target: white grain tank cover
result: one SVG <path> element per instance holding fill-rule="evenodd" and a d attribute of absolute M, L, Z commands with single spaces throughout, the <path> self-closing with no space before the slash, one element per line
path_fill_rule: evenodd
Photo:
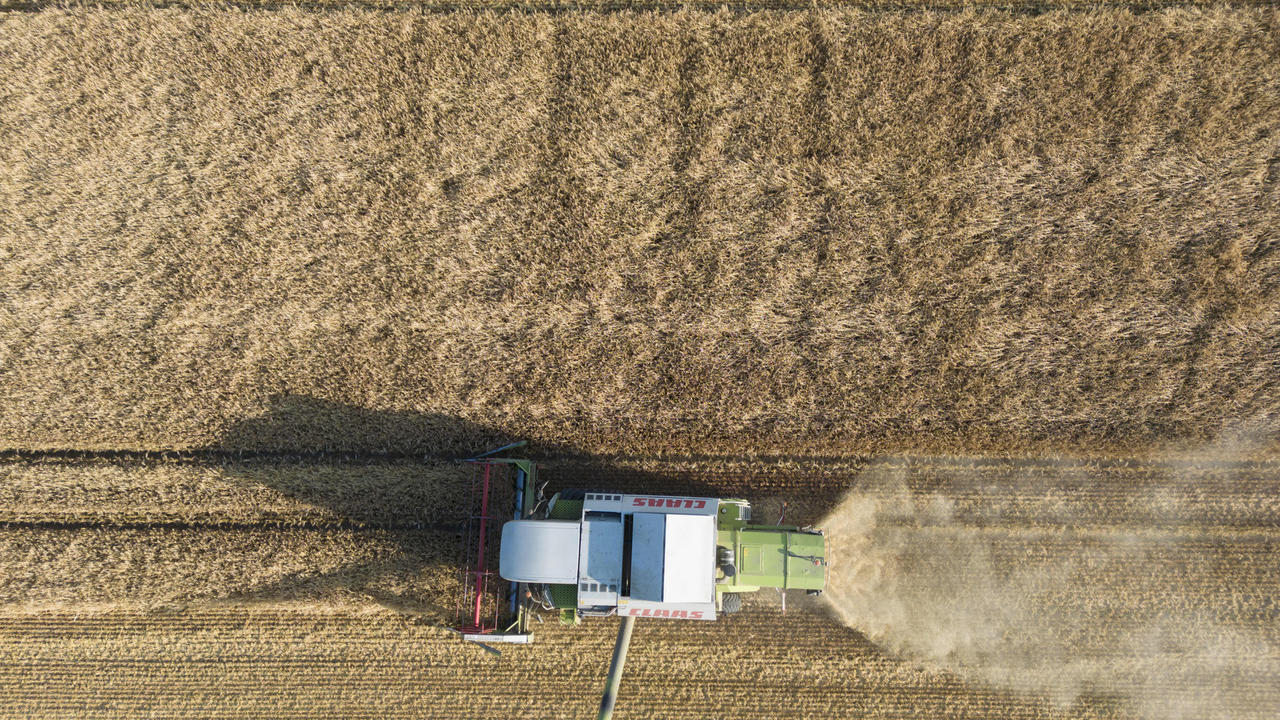
<path fill-rule="evenodd" d="M 665 518 L 665 537 L 662 599 L 664 603 L 707 603 L 713 601 L 714 587 L 716 532 L 716 517 L 712 515 L 685 515 L 667 514 Z"/>
<path fill-rule="evenodd" d="M 514 520 L 503 524 L 499 562 L 499 573 L 503 579 L 519 582 L 536 583 L 576 584 L 577 580 L 579 553 L 580 523 L 576 521 L 550 520 Z"/>
<path fill-rule="evenodd" d="M 580 544 L 580 554 L 578 570 L 578 607 L 603 605 L 612 606 L 617 604 L 621 580 L 624 529 L 621 515 L 614 513 L 600 513 L 588 512 L 584 515 Z"/>

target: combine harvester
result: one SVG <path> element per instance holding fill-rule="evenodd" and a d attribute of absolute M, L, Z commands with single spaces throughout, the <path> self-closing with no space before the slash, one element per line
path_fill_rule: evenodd
<path fill-rule="evenodd" d="M 524 444 L 517 443 L 468 460 L 477 467 L 471 528 L 457 633 L 496 654 L 493 643 L 531 643 L 530 619 L 540 611 L 557 614 L 562 624 L 577 625 L 586 617 L 623 617 L 599 715 L 602 720 L 611 717 L 635 617 L 710 621 L 741 608 L 742 594 L 766 588 L 801 589 L 813 595 L 823 592 L 826 576 L 825 540 L 820 530 L 790 526 L 751 524 L 751 508 L 746 500 L 566 490 L 545 498 L 532 460 L 493 457 L 498 453 Z M 503 518 L 491 514 L 494 492 L 509 480 L 514 496 L 514 510 Z M 499 567 L 496 578 L 488 558 L 500 528 Z"/>

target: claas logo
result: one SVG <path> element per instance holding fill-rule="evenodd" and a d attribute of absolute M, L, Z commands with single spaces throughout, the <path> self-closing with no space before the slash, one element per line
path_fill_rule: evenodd
<path fill-rule="evenodd" d="M 638 608 L 630 608 L 627 614 L 632 616 L 643 617 L 677 618 L 696 619 L 701 619 L 703 616 L 703 611 L 671 610 L 646 608 L 642 609 Z"/>
<path fill-rule="evenodd" d="M 686 509 L 700 509 L 706 507 L 706 501 L 699 499 L 663 498 L 651 498 L 637 497 L 633 499 L 633 506 L 638 507 Z"/>

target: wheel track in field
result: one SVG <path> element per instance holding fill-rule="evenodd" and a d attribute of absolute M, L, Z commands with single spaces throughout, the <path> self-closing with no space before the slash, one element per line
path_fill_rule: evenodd
<path fill-rule="evenodd" d="M 192 463 L 269 461 L 276 462 L 315 462 L 374 463 L 401 461 L 456 461 L 464 458 L 441 453 L 386 451 L 318 451 L 208 448 L 139 450 L 135 449 L 89 449 L 67 448 L 32 449 L 10 448 L 0 450 L 0 462 L 73 462 L 96 461 L 151 462 L 188 462 Z"/>
<path fill-rule="evenodd" d="M 312 12 L 367 11 L 365 12 L 440 14 L 483 11 L 537 15 L 558 15 L 591 12 L 609 13 L 633 11 L 674 12 L 684 8 L 700 11 L 726 10 L 736 13 L 775 11 L 803 12 L 814 9 L 812 4 L 786 1 L 717 3 L 710 0 L 681 3 L 655 1 L 621 2 L 610 0 L 599 2 L 565 3 L 542 0 L 520 3 L 500 2 L 352 2 L 345 0 L 329 2 L 310 0 L 291 3 L 244 0 L 224 0 L 219 6 L 245 11 L 261 11 L 302 10 Z M 1101 10 L 1129 10 L 1137 13 L 1176 8 L 1202 8 L 1208 6 L 1238 9 L 1265 7 L 1268 3 L 1232 1 L 1211 4 L 1194 0 L 1142 0 L 1131 2 L 1003 2 L 998 1 L 978 2 L 977 9 L 1020 15 L 1039 15 L 1048 12 L 1087 12 Z M 931 12 L 936 13 L 959 13 L 976 6 L 962 0 L 920 3 L 839 0 L 821 5 L 819 10 L 835 10 L 889 13 Z M 18 1 L 0 2 L 0 12 L 39 12 L 61 7 L 53 1 Z M 201 4 L 187 0 L 157 0 L 149 6 L 158 9 L 199 9 Z"/>
<path fill-rule="evenodd" d="M 906 493 L 943 498 L 954 508 L 948 521 L 975 527 L 1039 530 L 1049 527 L 1126 527 L 1130 529 L 1210 528 L 1244 530 L 1280 527 L 1280 461 L 973 458 L 886 456 L 855 458 L 837 457 L 620 456 L 616 457 L 545 457 L 538 460 L 549 491 L 570 487 L 644 493 L 748 498 L 764 508 L 756 517 L 772 523 L 785 501 L 787 518 L 799 524 L 815 524 L 849 492 Z M 469 467 L 438 456 L 396 453 L 303 453 L 287 451 L 247 452 L 210 449 L 186 451 L 0 451 L 0 522 L 33 527 L 184 527 L 317 526 L 348 528 L 455 530 L 466 522 Z"/>
<path fill-rule="evenodd" d="M 125 521 L 27 520 L 7 520 L 0 520 L 0 530 L 74 531 L 90 529 L 109 529 L 115 531 L 220 531 L 235 532 L 268 530 L 277 528 L 319 533 L 350 532 L 411 531 L 458 533 L 465 531 L 465 524 L 438 524 L 426 523 L 369 525 L 352 521 L 336 521 L 319 525 L 300 525 L 287 523 L 219 521 L 155 521 L 147 522 Z"/>

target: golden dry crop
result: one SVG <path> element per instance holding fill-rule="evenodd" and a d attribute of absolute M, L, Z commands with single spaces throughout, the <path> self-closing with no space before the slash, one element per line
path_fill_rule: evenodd
<path fill-rule="evenodd" d="M 507 14 L 177 10 L 11 12 L 0 19 L 0 256 L 1 444 L 12 448 L 265 448 L 454 453 L 513 436 L 589 453 L 1138 452 L 1232 434 L 1273 439 L 1280 343 L 1276 227 L 1280 84 L 1275 8 L 1021 13 L 860 11 Z M 277 433 L 243 431 L 260 418 Z"/>
<path fill-rule="evenodd" d="M 377 604 L 439 623 L 452 619 L 461 578 L 462 535 L 469 512 L 470 467 L 412 462 L 258 462 L 14 460 L 0 466 L 0 552 L 5 570 L 0 575 L 0 604 L 12 609 L 87 607 L 102 609 L 157 609 L 211 602 L 254 604 L 302 601 L 322 604 Z M 495 503 L 510 502 L 508 492 L 495 492 Z"/>
<path fill-rule="evenodd" d="M 524 4 L 508 12 L 419 12 L 417 8 L 181 7 L 57 8 L 0 0 L 0 32 L 0 612 L 0 717 L 583 717 L 593 709 L 612 641 L 612 624 L 535 625 L 536 643 L 493 658 L 445 631 L 459 582 L 469 468 L 448 461 L 514 438 L 531 438 L 553 488 L 576 486 L 751 499 L 760 518 L 827 527 L 832 563 L 828 599 L 780 607 L 766 592 L 718 623 L 642 623 L 628 665 L 619 717 L 1271 718 L 1280 714 L 1278 414 L 1280 410 L 1280 11 L 1273 7 L 935 9 L 856 7 L 601 12 Z"/>
<path fill-rule="evenodd" d="M 0 462 L 0 523 L 98 523 L 115 525 L 206 524 L 265 524 L 288 527 L 367 527 L 411 529 L 456 522 L 469 512 L 471 468 L 453 463 L 375 460 L 211 460 L 207 458 L 143 459 L 139 458 L 110 461 L 37 459 Z M 501 487 L 494 496 L 506 499 Z"/>
<path fill-rule="evenodd" d="M 433 12 L 501 11 L 528 12 L 567 12 L 668 11 L 681 9 L 716 10 L 728 7 L 738 11 L 831 9 L 916 10 L 954 10 L 989 7 L 1036 13 L 1049 9 L 1092 9 L 1098 5 L 1088 0 L 1058 0 L 1048 3 L 1035 0 L 827 0 L 805 2 L 801 0 L 738 0 L 732 4 L 710 0 L 360 0 L 296 0 L 287 4 L 275 0 L 231 0 L 217 5 L 248 10 L 306 9 L 312 11 L 362 9 Z M 1219 4 L 1213 0 L 1129 0 L 1110 4 L 1140 11 L 1164 7 L 1209 7 Z M 0 0 L 0 10 L 36 10 L 61 7 L 55 0 Z M 145 8 L 202 8 L 213 4 L 197 0 L 147 0 Z M 98 0 L 93 7 L 133 8 L 140 4 L 129 0 Z M 1246 0 L 1234 4 L 1240 6 L 1266 6 L 1266 0 Z"/>

